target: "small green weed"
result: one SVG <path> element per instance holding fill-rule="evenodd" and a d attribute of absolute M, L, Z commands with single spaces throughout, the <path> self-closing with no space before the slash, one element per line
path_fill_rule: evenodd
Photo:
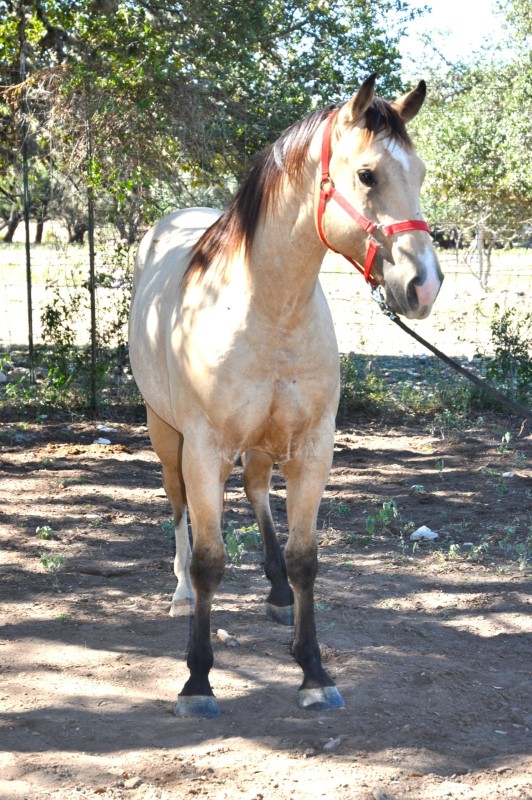
<path fill-rule="evenodd" d="M 467 555 L 467 558 L 473 561 L 483 561 L 487 554 L 489 550 L 489 545 L 488 540 L 484 539 L 477 545 L 472 545 Z"/>
<path fill-rule="evenodd" d="M 368 514 L 366 521 L 366 533 L 372 537 L 375 533 L 383 533 L 387 532 L 393 520 L 397 519 L 399 515 L 398 508 L 396 501 L 394 499 L 382 502 L 382 508 L 375 514 Z"/>
<path fill-rule="evenodd" d="M 448 553 L 448 558 L 451 559 L 455 559 L 459 557 L 461 548 L 460 544 L 456 543 L 451 543 L 449 544 Z"/>
<path fill-rule="evenodd" d="M 445 439 L 454 434 L 463 430 L 465 416 L 463 412 L 458 412 L 445 407 L 435 415 L 432 426 L 432 432 L 434 436 L 437 432 L 441 439 Z"/>
<path fill-rule="evenodd" d="M 365 547 L 372 543 L 372 534 L 367 533 L 363 534 L 347 533 L 342 535 L 342 541 L 346 543 L 346 544 Z"/>
<path fill-rule="evenodd" d="M 174 539 L 173 538 L 175 534 L 174 521 L 172 517 L 163 520 L 158 524 L 164 534 L 170 539 Z"/>
<path fill-rule="evenodd" d="M 57 539 L 57 535 L 51 527 L 47 525 L 43 526 L 36 527 L 36 533 L 37 537 L 41 540 L 50 540 Z"/>
<path fill-rule="evenodd" d="M 236 565 L 241 565 L 243 556 L 247 550 L 256 548 L 260 543 L 260 535 L 257 523 L 246 527 L 236 528 L 234 522 L 230 521 L 227 525 L 226 533 L 224 538 L 226 550 L 231 562 Z"/>
<path fill-rule="evenodd" d="M 434 552 L 436 556 L 443 561 L 455 560 L 459 558 L 461 554 L 461 547 L 459 543 L 451 542 L 448 546 L 447 550 L 441 549 Z"/>
<path fill-rule="evenodd" d="M 340 500 L 334 498 L 330 501 L 328 509 L 325 513 L 326 522 L 324 522 L 324 529 L 326 524 L 328 529 L 332 528 L 332 518 L 337 517 L 346 517 L 352 513 L 352 509 L 347 504 Z"/>
<path fill-rule="evenodd" d="M 526 541 L 516 543 L 514 549 L 521 572 L 522 571 L 526 570 L 532 561 L 532 529 L 525 540 Z"/>
<path fill-rule="evenodd" d="M 500 446 L 498 448 L 499 453 L 504 453 L 511 449 L 512 449 L 511 444 L 513 438 L 511 432 L 507 431 L 502 437 Z"/>
<path fill-rule="evenodd" d="M 351 508 L 345 503 L 339 500 L 333 498 L 330 502 L 329 509 L 329 516 L 336 516 L 334 515 L 342 516 L 346 516 L 351 514 Z"/>
<path fill-rule="evenodd" d="M 480 470 L 480 474 L 489 477 L 497 476 L 499 475 L 499 471 L 493 468 L 489 467 L 482 467 Z"/>
<path fill-rule="evenodd" d="M 442 480 L 446 479 L 445 478 L 444 474 L 445 466 L 445 462 L 443 458 L 435 463 L 435 468 L 438 472 L 438 477 Z"/>
<path fill-rule="evenodd" d="M 48 570 L 52 572 L 57 572 L 63 567 L 66 560 L 64 556 L 51 556 L 44 552 L 40 552 L 40 562 L 43 567 Z"/>

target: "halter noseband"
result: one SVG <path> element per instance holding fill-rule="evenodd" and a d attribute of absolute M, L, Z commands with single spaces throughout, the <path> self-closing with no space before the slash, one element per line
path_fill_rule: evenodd
<path fill-rule="evenodd" d="M 338 113 L 338 109 L 329 116 L 323 134 L 321 156 L 321 169 L 320 192 L 317 217 L 317 230 L 321 240 L 327 248 L 341 255 L 363 274 L 366 281 L 374 287 L 378 284 L 370 274 L 378 251 L 384 246 L 390 236 L 412 230 L 422 230 L 430 234 L 429 225 L 423 220 L 409 220 L 398 222 L 385 226 L 380 225 L 372 221 L 357 211 L 341 193 L 337 191 L 329 172 L 331 149 L 331 138 L 332 124 Z M 329 199 L 334 199 L 352 219 L 356 221 L 366 232 L 369 238 L 369 243 L 363 267 L 355 260 L 332 247 L 327 241 L 323 227 L 323 220 L 326 207 Z"/>

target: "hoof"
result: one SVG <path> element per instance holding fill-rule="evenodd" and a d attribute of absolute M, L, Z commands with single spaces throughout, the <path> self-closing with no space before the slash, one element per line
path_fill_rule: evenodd
<path fill-rule="evenodd" d="M 210 719 L 218 717 L 220 713 L 215 696 L 184 696 L 179 696 L 178 701 L 174 708 L 174 714 L 179 717 L 184 717 Z"/>
<path fill-rule="evenodd" d="M 341 694 L 335 686 L 329 686 L 320 688 L 304 689 L 299 689 L 299 706 L 308 710 L 321 711 L 343 708 L 345 704 Z"/>
<path fill-rule="evenodd" d="M 188 598 L 185 598 L 177 600 L 173 600 L 168 614 L 172 617 L 185 617 L 190 616 L 193 612 L 193 600 Z"/>
<path fill-rule="evenodd" d="M 294 626 L 294 605 L 286 606 L 277 606 L 267 602 L 266 605 L 266 612 L 268 618 L 280 624 L 287 626 Z"/>

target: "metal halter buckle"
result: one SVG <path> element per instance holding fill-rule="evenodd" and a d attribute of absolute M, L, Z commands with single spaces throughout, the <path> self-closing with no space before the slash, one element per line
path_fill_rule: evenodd
<path fill-rule="evenodd" d="M 373 299 L 377 304 L 383 313 L 391 319 L 393 320 L 398 318 L 396 313 L 389 307 L 386 301 L 383 290 L 381 285 L 376 285 L 371 288 L 371 295 Z"/>
<path fill-rule="evenodd" d="M 330 192 L 335 188 L 334 182 L 330 176 L 323 176 L 320 182 L 320 191 L 324 193 L 326 196 L 330 196 Z"/>

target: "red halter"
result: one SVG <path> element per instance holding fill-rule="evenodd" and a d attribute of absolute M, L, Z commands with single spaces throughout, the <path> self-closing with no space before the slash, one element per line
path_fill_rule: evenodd
<path fill-rule="evenodd" d="M 365 280 L 373 286 L 378 284 L 372 276 L 371 272 L 378 250 L 385 245 L 387 239 L 392 235 L 412 230 L 422 230 L 430 233 L 429 225 L 423 220 L 408 220 L 400 222 L 396 222 L 386 226 L 382 226 L 372 221 L 358 212 L 341 193 L 336 190 L 334 182 L 329 174 L 331 133 L 333 121 L 339 112 L 335 111 L 329 116 L 324 131 L 322 143 L 320 193 L 317 217 L 317 229 L 321 240 L 327 248 L 343 256 L 359 271 L 364 275 Z M 363 267 L 353 259 L 341 253 L 331 246 L 326 239 L 323 227 L 323 219 L 328 199 L 334 199 L 344 210 L 351 217 L 365 230 L 369 238 L 369 243 Z"/>

